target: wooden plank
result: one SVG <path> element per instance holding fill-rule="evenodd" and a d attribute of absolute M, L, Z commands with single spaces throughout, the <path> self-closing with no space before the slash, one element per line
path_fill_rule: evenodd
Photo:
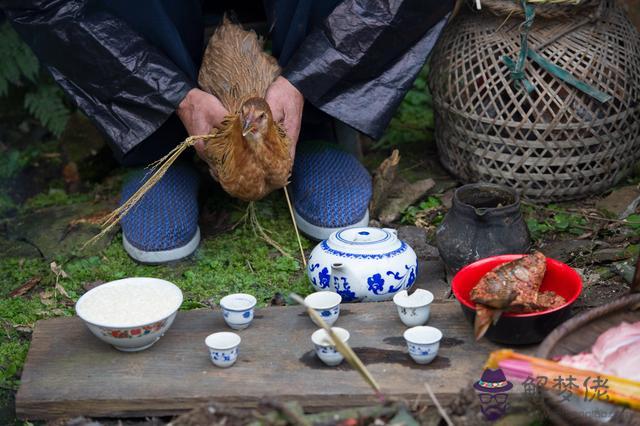
<path fill-rule="evenodd" d="M 309 335 L 316 329 L 300 306 L 259 309 L 251 327 L 238 333 L 242 338 L 238 363 L 229 369 L 217 369 L 209 361 L 204 339 L 211 332 L 228 330 L 220 313 L 207 310 L 180 312 L 170 330 L 150 349 L 137 353 L 122 353 L 96 339 L 78 318 L 60 318 L 37 322 L 16 400 L 17 415 L 23 419 L 45 419 L 63 416 L 142 416 L 176 414 L 208 401 L 216 401 L 237 408 L 253 408 L 264 397 L 299 401 L 309 411 L 338 407 L 369 405 L 376 402 L 370 390 L 357 373 L 345 364 L 335 368 L 325 367 L 314 355 Z M 406 328 L 399 320 L 395 307 L 391 302 L 343 305 L 341 316 L 336 325 L 350 330 L 351 344 L 388 396 L 412 399 L 424 392 L 424 383 L 428 381 L 444 403 L 479 376 L 488 353 L 498 347 L 486 341 L 474 342 L 471 326 L 465 320 L 456 301 L 436 301 L 432 306 L 430 324 L 441 329 L 445 335 L 438 358 L 430 365 L 420 366 L 410 361 L 402 335 Z"/>

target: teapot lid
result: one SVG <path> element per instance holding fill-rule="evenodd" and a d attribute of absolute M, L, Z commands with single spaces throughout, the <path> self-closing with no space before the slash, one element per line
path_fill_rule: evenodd
<path fill-rule="evenodd" d="M 395 229 L 367 227 L 356 227 L 341 230 L 333 233 L 328 240 L 328 244 L 335 247 L 339 246 L 353 250 L 365 250 L 390 248 L 397 245 L 398 241 Z"/>

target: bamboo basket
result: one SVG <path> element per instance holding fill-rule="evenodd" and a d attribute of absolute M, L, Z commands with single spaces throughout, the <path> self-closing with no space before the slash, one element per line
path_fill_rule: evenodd
<path fill-rule="evenodd" d="M 619 325 L 622 321 L 631 322 L 640 321 L 640 257 L 637 258 L 633 281 L 630 287 L 630 293 L 617 300 L 584 312 L 559 326 L 544 339 L 537 351 L 536 356 L 549 359 L 566 354 L 574 354 L 589 350 L 600 334 L 610 328 Z M 593 409 L 589 409 L 590 402 L 587 406 L 568 403 L 556 393 L 543 390 L 542 393 L 545 410 L 554 424 L 566 426 L 578 425 L 591 426 L 618 425 L 640 425 L 640 412 L 619 406 L 602 405 Z M 611 418 L 606 419 L 592 414 L 597 410 L 606 411 Z"/>
<path fill-rule="evenodd" d="M 529 2 L 536 5 L 536 16 L 544 18 L 569 18 L 574 17 L 577 11 L 583 12 L 595 9 L 599 4 L 600 0 L 529 0 Z M 483 8 L 498 16 L 513 16 L 522 17 L 524 16 L 522 8 L 517 0 L 481 0 L 482 9 Z"/>
<path fill-rule="evenodd" d="M 528 60 L 523 71 L 535 88 L 531 93 L 514 86 L 502 56 L 516 57 L 520 48 L 520 17 L 496 16 L 490 13 L 461 14 L 445 30 L 433 53 L 429 83 L 433 96 L 436 121 L 436 138 L 440 160 L 449 171 L 464 182 L 484 181 L 509 186 L 519 190 L 525 199 L 541 201 L 559 201 L 579 198 L 606 190 L 625 176 L 640 157 L 640 36 L 621 10 L 611 6 L 598 8 L 603 15 L 593 19 L 592 9 L 584 7 L 575 7 L 573 19 L 536 19 L 529 35 L 529 44 L 542 56 L 562 67 L 577 78 L 612 96 L 611 100 L 602 104 L 551 75 Z"/>
<path fill-rule="evenodd" d="M 634 322 L 640 321 L 640 294 L 626 295 L 619 300 L 585 312 L 569 320 L 557 328 L 543 341 L 538 350 L 536 356 L 543 358 L 551 358 L 569 353 L 573 354 L 589 350 L 599 335 L 610 327 L 618 325 L 621 321 Z M 640 412 L 617 406 L 607 405 L 597 406 L 590 403 L 585 405 L 579 405 L 563 400 L 556 392 L 542 391 L 545 410 L 555 425 L 582 425 L 586 426 L 613 425 L 640 425 Z M 607 422 L 603 421 L 609 416 L 602 416 L 599 412 L 607 412 L 613 417 Z M 578 400 L 582 398 L 575 396 Z"/>

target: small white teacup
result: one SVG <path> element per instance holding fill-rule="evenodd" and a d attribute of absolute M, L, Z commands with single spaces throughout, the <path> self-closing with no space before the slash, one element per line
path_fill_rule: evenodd
<path fill-rule="evenodd" d="M 425 324 L 428 321 L 430 313 L 430 305 L 434 298 L 433 294 L 426 290 L 418 289 L 412 294 L 410 296 L 406 290 L 401 291 L 394 296 L 393 300 L 396 305 L 401 320 L 406 326 L 411 327 Z"/>
<path fill-rule="evenodd" d="M 241 339 L 237 334 L 230 332 L 218 332 L 210 335 L 205 339 L 205 343 L 209 350 L 210 358 L 214 365 L 224 368 L 232 366 L 236 362 L 238 355 L 238 346 L 240 345 Z"/>
<path fill-rule="evenodd" d="M 223 310 L 224 320 L 229 327 L 236 330 L 241 330 L 247 328 L 254 318 L 254 308 L 257 302 L 255 297 L 249 294 L 239 293 L 228 295 L 220 299 L 220 305 Z"/>
<path fill-rule="evenodd" d="M 342 298 L 339 294 L 331 291 L 320 291 L 311 294 L 304 299 L 306 305 L 315 310 L 329 326 L 332 326 L 338 318 L 340 313 L 340 305 Z M 321 326 L 314 320 L 312 316 L 311 319 L 316 325 Z"/>
<path fill-rule="evenodd" d="M 443 336 L 442 332 L 437 328 L 429 326 L 418 326 L 407 329 L 404 333 L 404 337 L 407 343 L 409 354 L 414 361 L 419 364 L 429 364 L 437 355 L 439 348 L 440 341 Z"/>
<path fill-rule="evenodd" d="M 311 338 L 314 345 L 317 356 L 328 366 L 337 366 L 343 361 L 344 357 L 337 349 L 333 341 L 324 329 L 318 329 L 312 334 Z M 348 342 L 350 335 L 348 331 L 339 327 L 332 327 L 332 331 L 340 338 L 342 342 Z"/>

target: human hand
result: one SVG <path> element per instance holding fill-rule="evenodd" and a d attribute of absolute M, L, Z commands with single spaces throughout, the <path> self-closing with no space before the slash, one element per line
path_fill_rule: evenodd
<path fill-rule="evenodd" d="M 291 158 L 295 157 L 295 149 L 298 139 L 300 131 L 302 113 L 304 104 L 304 97 L 288 80 L 280 75 L 269 87 L 266 94 L 266 100 L 271 109 L 274 121 L 282 124 L 291 142 Z"/>
<path fill-rule="evenodd" d="M 213 128 L 218 128 L 228 113 L 218 98 L 208 93 L 196 88 L 189 91 L 185 97 L 180 103 L 176 112 L 190 136 L 199 135 L 206 135 L 210 134 Z M 200 139 L 194 146 L 199 156 L 204 160 L 204 142 Z"/>

